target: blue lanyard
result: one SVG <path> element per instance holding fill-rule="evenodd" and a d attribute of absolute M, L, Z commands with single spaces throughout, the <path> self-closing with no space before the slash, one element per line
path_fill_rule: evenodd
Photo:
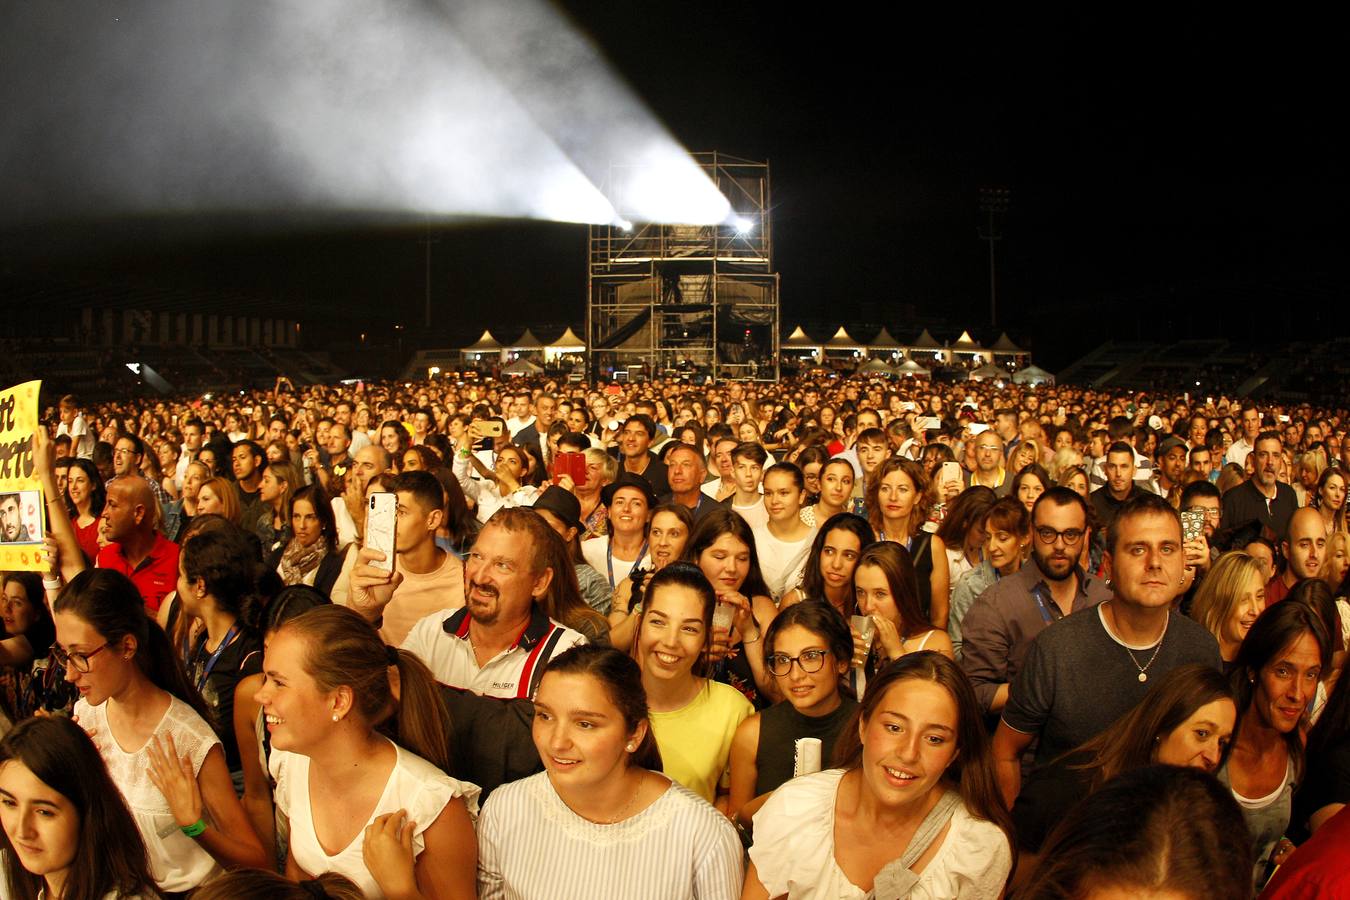
<path fill-rule="evenodd" d="M 214 652 L 210 656 L 197 680 L 196 686 L 199 693 L 202 692 L 210 675 L 223 652 L 240 633 L 237 625 L 232 625 Z M 204 632 L 199 642 L 199 648 L 204 649 L 207 636 Z"/>
<path fill-rule="evenodd" d="M 612 590 L 617 588 L 613 565 L 613 536 L 611 535 L 607 547 L 607 558 L 608 580 Z M 641 562 L 647 552 L 648 544 L 645 538 L 643 543 L 636 558 L 633 562 L 634 567 Z"/>
<path fill-rule="evenodd" d="M 1053 602 L 1047 604 L 1046 589 L 1043 583 L 1038 583 L 1032 589 L 1032 595 L 1036 601 L 1041 615 L 1044 621 L 1047 625 L 1052 623 L 1055 619 L 1060 617 L 1053 614 L 1051 609 Z"/>

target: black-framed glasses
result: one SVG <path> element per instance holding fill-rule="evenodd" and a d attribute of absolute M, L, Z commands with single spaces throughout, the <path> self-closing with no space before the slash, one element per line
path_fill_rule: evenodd
<path fill-rule="evenodd" d="M 78 652 L 70 653 L 58 645 L 53 645 L 52 652 L 58 663 L 65 667 L 69 667 L 82 674 L 90 672 L 90 659 L 109 646 L 106 641 L 104 644 L 88 652 Z"/>
<path fill-rule="evenodd" d="M 1074 528 L 1059 530 L 1046 526 L 1040 526 L 1035 528 L 1037 536 L 1044 544 L 1051 545 L 1055 543 L 1057 539 L 1062 538 L 1066 545 L 1074 545 L 1080 542 L 1085 534 L 1085 529 Z"/>
<path fill-rule="evenodd" d="M 791 657 L 784 654 L 772 654 L 768 660 L 768 667 L 771 673 L 776 676 L 785 676 L 789 674 L 794 663 L 800 666 L 803 672 L 810 674 L 820 671 L 824 664 L 829 651 L 820 649 L 810 649 L 804 651 L 796 657 Z"/>

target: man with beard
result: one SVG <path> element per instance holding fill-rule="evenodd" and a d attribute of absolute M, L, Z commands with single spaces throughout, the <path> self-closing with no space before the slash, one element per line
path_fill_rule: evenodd
<path fill-rule="evenodd" d="M 585 640 L 583 635 L 551 619 L 545 610 L 556 592 L 562 591 L 566 573 L 555 573 L 547 563 L 548 558 L 568 558 L 564 549 L 550 554 L 550 543 L 563 541 L 540 515 L 529 508 L 509 507 L 498 510 L 478 534 L 464 568 L 464 607 L 448 614 L 446 610 L 427 616 L 414 626 L 401 646 L 422 660 L 440 683 L 486 696 L 505 698 L 530 698 L 548 662 L 556 655 Z"/>
<path fill-rule="evenodd" d="M 978 597 L 962 621 L 962 664 L 986 713 L 999 713 L 1007 702 L 1010 684 L 1017 675 L 1031 643 L 1046 627 L 1071 613 L 1094 606 L 1112 596 L 1105 582 L 1084 572 L 1078 564 L 1087 526 L 1087 507 L 1080 495 L 1066 488 L 1056 486 L 1044 492 L 1037 500 L 1032 515 L 1032 556 L 1017 573 L 1001 579 Z"/>
<path fill-rule="evenodd" d="M 1298 506 L 1297 496 L 1291 486 L 1278 480 L 1278 472 L 1282 457 L 1282 442 L 1279 434 L 1274 431 L 1264 431 L 1256 438 L 1252 452 L 1254 464 L 1251 478 L 1228 491 L 1223 497 L 1222 529 L 1231 529 L 1248 523 L 1254 520 L 1269 528 L 1274 535 L 1282 537 L 1286 534 L 1290 520 Z"/>

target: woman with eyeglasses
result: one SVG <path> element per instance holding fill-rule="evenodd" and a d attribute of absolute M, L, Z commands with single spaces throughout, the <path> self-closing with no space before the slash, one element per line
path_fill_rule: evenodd
<path fill-rule="evenodd" d="M 832 758 L 835 741 L 858 707 L 855 699 L 846 692 L 845 681 L 853 659 L 854 641 L 847 621 L 829 603 L 807 601 L 791 606 L 776 617 L 765 634 L 765 662 L 785 700 L 746 719 L 737 729 L 731 750 L 731 783 L 727 814 L 746 826 L 769 794 L 794 776 L 795 742 L 803 737 L 821 740 L 821 759 L 827 762 Z"/>
<path fill-rule="evenodd" d="M 266 866 L 269 861 L 237 798 L 220 742 L 208 722 L 209 713 L 183 672 L 164 632 L 147 617 L 141 594 L 128 578 L 112 570 L 94 569 L 77 575 L 56 600 L 53 608 L 58 645 L 56 652 L 70 682 L 82 695 L 74 709 L 74 719 L 92 738 L 136 821 L 147 848 L 155 881 L 161 892 L 186 892 L 231 866 Z"/>

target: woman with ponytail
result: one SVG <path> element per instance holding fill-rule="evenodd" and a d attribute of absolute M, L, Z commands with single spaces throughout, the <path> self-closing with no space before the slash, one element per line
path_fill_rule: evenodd
<path fill-rule="evenodd" d="M 238 787 L 242 785 L 240 750 L 233 729 L 234 691 L 242 678 L 261 671 L 262 645 L 258 621 L 267 602 L 258 583 L 263 571 L 250 538 L 240 529 L 228 524 L 193 535 L 181 548 L 177 594 L 185 616 L 199 620 L 202 626 L 185 650 L 184 665 L 188 676 L 210 713 L 208 720 L 222 743 L 228 768 Z"/>
<path fill-rule="evenodd" d="M 290 819 L 286 874 L 298 881 L 333 871 L 351 878 L 370 898 L 473 898 L 477 850 L 472 820 L 479 788 L 448 776 L 450 719 L 430 671 L 410 653 L 385 645 L 373 627 L 349 608 L 331 605 L 314 608 L 286 622 L 271 636 L 265 652 L 263 685 L 254 698 L 262 705 L 272 750 L 269 761 L 278 809 Z"/>
<path fill-rule="evenodd" d="M 546 771 L 496 789 L 485 806 L 479 829 L 479 899 L 564 900 L 609 896 L 632 897 L 729 898 L 739 896 L 742 879 L 742 848 L 731 823 L 708 803 L 661 772 L 663 762 L 652 730 L 639 667 L 628 654 L 612 649 L 581 644 L 552 659 L 536 692 L 532 737 Z"/>
<path fill-rule="evenodd" d="M 266 856 L 235 794 L 219 739 L 208 723 L 209 712 L 187 678 L 163 631 L 148 618 L 140 593 L 129 579 L 113 570 L 95 569 L 78 574 L 56 599 L 53 608 L 57 639 L 55 655 L 66 671 L 66 679 L 81 695 L 74 708 L 76 722 L 92 737 L 142 834 L 157 887 L 164 893 L 186 892 L 219 873 L 223 867 L 267 865 Z"/>

